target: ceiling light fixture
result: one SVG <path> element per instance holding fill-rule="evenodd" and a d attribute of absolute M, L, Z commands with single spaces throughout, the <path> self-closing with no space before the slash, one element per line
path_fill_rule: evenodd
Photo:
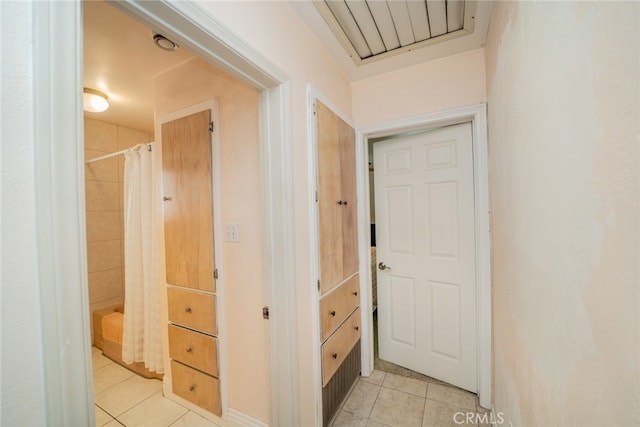
<path fill-rule="evenodd" d="M 109 104 L 107 95 L 97 90 L 88 88 L 83 88 L 83 109 L 88 112 L 103 112 L 109 108 Z"/>
<path fill-rule="evenodd" d="M 161 34 L 157 33 L 153 35 L 153 40 L 156 45 L 157 46 L 162 49 L 168 51 L 174 51 L 178 49 L 179 45 Z"/>

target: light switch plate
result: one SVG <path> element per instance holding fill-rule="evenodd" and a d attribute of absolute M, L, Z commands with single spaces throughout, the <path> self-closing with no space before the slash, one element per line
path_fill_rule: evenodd
<path fill-rule="evenodd" d="M 238 242 L 239 240 L 239 225 L 237 224 L 227 224 L 225 227 L 225 240 L 228 242 Z"/>

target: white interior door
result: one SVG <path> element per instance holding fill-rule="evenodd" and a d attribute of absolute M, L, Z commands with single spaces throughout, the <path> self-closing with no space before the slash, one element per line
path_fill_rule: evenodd
<path fill-rule="evenodd" d="M 476 299 L 473 159 L 471 124 L 466 123 L 411 136 L 374 143 L 374 166 L 376 229 L 378 273 L 378 333 L 380 358 L 471 391 L 477 392 L 476 367 Z"/>

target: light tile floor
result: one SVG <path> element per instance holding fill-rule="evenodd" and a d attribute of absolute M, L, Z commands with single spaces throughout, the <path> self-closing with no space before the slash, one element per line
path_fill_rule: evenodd
<path fill-rule="evenodd" d="M 143 378 L 124 368 L 103 356 L 100 350 L 93 347 L 92 352 L 96 426 L 115 427 L 141 427 L 145 426 L 154 427 L 216 427 L 216 424 L 166 398 L 162 394 L 162 384 L 160 380 Z"/>
<path fill-rule="evenodd" d="M 483 414 L 487 411 L 479 406 L 476 395 L 439 382 L 411 378 L 375 370 L 371 376 L 359 378 L 333 423 L 332 427 L 441 427 L 445 426 L 488 427 L 489 424 L 468 422 L 460 423 L 469 412 Z M 96 426 L 115 427 L 125 426 L 130 427 L 217 427 L 218 425 L 170 400 L 163 397 L 161 380 L 145 379 L 122 367 L 102 355 L 100 349 L 92 348 Z M 459 412 L 464 413 L 454 420 L 454 415 Z"/>
<path fill-rule="evenodd" d="M 374 371 L 371 376 L 359 378 L 333 423 L 333 427 L 442 427 L 446 426 L 485 427 L 491 424 L 485 423 L 476 424 L 478 420 L 489 419 L 487 411 L 479 406 L 476 395 L 446 384 L 410 378 L 391 373 Z"/>

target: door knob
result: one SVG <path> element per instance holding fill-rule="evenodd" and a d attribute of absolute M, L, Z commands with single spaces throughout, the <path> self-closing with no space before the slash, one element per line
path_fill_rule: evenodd
<path fill-rule="evenodd" d="M 382 262 L 381 261 L 378 265 L 378 269 L 383 271 L 386 270 L 390 270 L 391 268 L 387 266 Z"/>

